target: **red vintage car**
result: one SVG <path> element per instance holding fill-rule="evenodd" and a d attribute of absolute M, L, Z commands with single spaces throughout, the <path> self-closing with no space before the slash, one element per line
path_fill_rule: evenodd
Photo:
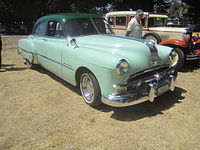
<path fill-rule="evenodd" d="M 198 25 L 192 25 L 186 28 L 186 32 L 183 35 L 183 39 L 181 40 L 175 39 L 171 39 L 163 41 L 158 44 L 163 45 L 175 48 L 175 50 L 177 54 L 177 62 L 174 66 L 177 70 L 181 68 L 185 61 L 190 60 L 196 60 L 200 59 L 200 26 Z"/>

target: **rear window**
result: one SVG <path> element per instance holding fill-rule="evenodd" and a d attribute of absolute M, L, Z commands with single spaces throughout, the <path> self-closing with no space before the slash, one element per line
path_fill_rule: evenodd
<path fill-rule="evenodd" d="M 126 17 L 116 17 L 116 25 L 125 26 L 126 24 Z"/>
<path fill-rule="evenodd" d="M 148 26 L 151 27 L 165 27 L 166 25 L 166 19 L 164 18 L 149 18 L 148 22 Z"/>

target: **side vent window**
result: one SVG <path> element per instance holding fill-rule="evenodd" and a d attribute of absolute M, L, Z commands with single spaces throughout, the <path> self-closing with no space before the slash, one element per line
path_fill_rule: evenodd
<path fill-rule="evenodd" d="M 36 35 L 40 36 L 44 36 L 45 35 L 46 27 L 46 22 L 43 22 L 39 24 L 36 29 L 34 33 Z"/>

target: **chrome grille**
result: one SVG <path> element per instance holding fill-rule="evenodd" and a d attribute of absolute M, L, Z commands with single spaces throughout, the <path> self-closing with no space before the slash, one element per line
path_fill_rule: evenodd
<path fill-rule="evenodd" d="M 165 66 L 159 66 L 147 69 L 140 72 L 138 72 L 132 75 L 126 80 L 127 84 L 127 85 L 131 85 L 137 82 L 138 81 L 144 81 L 148 82 L 148 80 L 153 79 L 157 80 L 156 79 L 156 76 L 155 75 L 159 74 L 160 76 L 159 80 L 163 80 L 161 79 L 165 78 L 166 75 L 169 75 L 168 72 L 170 69 L 168 65 L 163 65 Z"/>

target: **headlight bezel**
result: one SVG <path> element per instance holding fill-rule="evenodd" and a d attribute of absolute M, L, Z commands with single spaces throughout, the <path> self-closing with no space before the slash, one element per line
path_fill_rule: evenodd
<path fill-rule="evenodd" d="M 128 72 L 129 68 L 129 64 L 128 63 L 125 59 L 120 59 L 122 60 L 119 60 L 116 66 L 116 70 L 115 68 L 117 74 L 120 75 L 122 75 Z"/>

